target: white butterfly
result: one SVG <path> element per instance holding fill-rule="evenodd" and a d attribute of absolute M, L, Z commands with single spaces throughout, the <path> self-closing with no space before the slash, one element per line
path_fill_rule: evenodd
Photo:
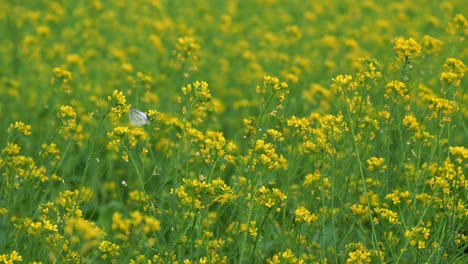
<path fill-rule="evenodd" d="M 129 119 L 130 123 L 134 126 L 142 126 L 149 123 L 149 117 L 143 112 L 137 109 L 130 107 L 129 114 Z"/>

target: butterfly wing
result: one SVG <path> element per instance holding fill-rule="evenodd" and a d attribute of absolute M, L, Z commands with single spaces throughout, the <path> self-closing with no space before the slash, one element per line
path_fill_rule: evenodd
<path fill-rule="evenodd" d="M 134 126 L 142 126 L 149 123 L 149 119 L 147 115 L 143 112 L 139 110 L 134 108 L 130 108 L 129 115 L 129 119 L 130 123 Z"/>

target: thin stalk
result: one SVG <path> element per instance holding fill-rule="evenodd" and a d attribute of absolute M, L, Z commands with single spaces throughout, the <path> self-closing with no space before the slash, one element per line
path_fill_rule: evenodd
<path fill-rule="evenodd" d="M 267 212 L 259 228 L 259 230 L 257 234 L 257 236 L 254 243 L 251 255 L 250 262 L 251 264 L 254 258 L 254 256 L 258 243 L 258 239 L 259 241 L 260 234 L 265 223 L 267 218 L 268 218 L 269 213 L 272 211 L 273 207 L 270 207 Z"/>
<path fill-rule="evenodd" d="M 353 146 L 355 150 L 357 162 L 358 162 L 359 172 L 361 178 L 364 195 L 366 199 L 366 204 L 368 208 L 368 215 L 371 227 L 372 233 L 372 247 L 373 249 L 378 251 L 379 253 L 379 259 L 381 259 L 380 256 L 380 251 L 378 245 L 378 240 L 377 236 L 373 222 L 370 200 L 368 193 L 367 185 L 365 179 L 362 162 L 358 145 L 356 138 L 357 138 L 354 129 L 354 128 L 350 121 L 350 125 L 349 127 L 352 135 L 353 142 Z M 349 119 L 350 120 L 351 113 L 349 108 L 349 104 L 346 107 L 347 114 Z"/>
<path fill-rule="evenodd" d="M 325 184 L 323 172 L 322 175 L 321 179 L 322 179 L 321 197 L 322 203 L 322 207 L 321 205 L 322 211 L 322 227 L 321 246 L 322 250 L 321 251 L 322 256 L 322 260 L 326 259 L 326 227 L 326 215 L 325 192 Z M 325 157 L 322 151 L 322 164 L 324 164 L 325 160 L 324 162 Z"/>
<path fill-rule="evenodd" d="M 126 151 L 133 165 L 139 180 L 141 187 L 141 189 L 143 192 L 145 200 L 149 206 L 150 200 L 149 202 L 148 196 L 146 192 L 143 180 L 138 166 L 136 162 L 128 148 L 125 144 L 123 144 L 124 148 Z"/>

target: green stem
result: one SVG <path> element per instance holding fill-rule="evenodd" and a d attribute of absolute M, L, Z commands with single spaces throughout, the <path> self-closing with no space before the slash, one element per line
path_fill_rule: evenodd
<path fill-rule="evenodd" d="M 244 258 L 244 255 L 247 244 L 248 231 L 248 227 L 250 220 L 252 216 L 253 208 L 252 210 L 253 204 L 253 197 L 256 195 L 253 192 L 252 197 L 249 202 L 249 209 L 246 223 L 247 227 L 247 229 L 244 233 L 242 240 L 241 246 L 241 250 L 240 254 L 239 263 L 242 263 Z"/>
<path fill-rule="evenodd" d="M 353 125 L 350 122 L 350 131 L 352 135 L 353 145 L 354 148 L 356 153 L 356 158 L 359 166 L 359 173 L 361 178 L 363 190 L 364 195 L 366 199 L 366 204 L 368 208 L 368 215 L 372 232 L 372 248 L 377 251 L 379 255 L 379 259 L 381 259 L 380 252 L 378 245 L 379 243 L 373 222 L 371 205 L 370 202 L 370 198 L 368 194 L 367 184 L 366 183 L 363 169 L 363 165 L 362 160 L 360 154 L 359 147 L 357 141 L 356 136 Z M 349 107 L 347 104 L 346 109 L 349 120 L 352 120 L 350 119 L 351 113 Z"/>
<path fill-rule="evenodd" d="M 334 209 L 334 205 L 335 187 L 334 189 L 335 183 L 335 172 L 336 160 L 336 156 L 334 153 L 332 156 L 332 173 L 331 178 L 332 176 L 331 191 L 332 196 L 331 199 L 331 207 L 332 211 L 331 214 L 331 218 L 332 226 L 331 224 L 332 232 L 332 236 L 334 251 L 334 255 L 335 263 L 338 263 L 338 256 L 337 252 L 338 252 L 336 244 L 335 225 Z M 332 142 L 332 145 L 334 145 L 334 142 Z"/>
<path fill-rule="evenodd" d="M 257 234 L 253 247 L 250 260 L 250 262 L 251 264 L 254 259 L 254 255 L 258 244 L 258 239 L 259 241 L 260 234 L 268 216 L 271 211 L 272 211 L 273 207 L 270 207 L 267 212 L 261 224 L 257 233 Z"/>
<path fill-rule="evenodd" d="M 326 209 L 325 198 L 325 185 L 324 176 L 323 173 L 321 178 L 322 180 L 321 196 L 322 204 L 322 229 L 321 243 L 322 251 L 322 260 L 325 259 L 326 259 L 326 240 L 325 242 L 326 234 L 326 228 L 325 230 L 326 222 L 326 212 L 325 207 Z M 325 157 L 322 153 L 322 165 L 324 162 Z"/>
<path fill-rule="evenodd" d="M 126 151 L 133 165 L 138 177 L 141 187 L 141 189 L 144 195 L 145 201 L 146 201 L 149 206 L 150 204 L 150 200 L 149 202 L 148 196 L 146 192 L 143 180 L 138 166 L 136 162 L 128 148 L 125 144 L 123 144 L 124 148 Z"/>
<path fill-rule="evenodd" d="M 214 173 L 216 166 L 218 162 L 218 161 L 217 157 L 212 164 L 211 167 L 209 174 L 207 177 L 207 181 L 211 181 L 212 180 L 212 176 Z"/>
<path fill-rule="evenodd" d="M 258 183 L 258 179 L 261 178 L 262 174 L 259 174 L 255 181 L 250 184 L 250 188 L 247 190 L 251 190 L 252 194 L 250 199 L 248 202 L 249 209 L 247 217 L 246 225 L 248 226 L 249 225 L 252 218 L 253 208 L 254 199 L 256 195 L 257 190 L 256 188 Z M 244 232 L 241 245 L 241 249 L 239 261 L 240 263 L 243 262 L 246 249 L 248 233 L 248 227 L 247 230 Z"/>

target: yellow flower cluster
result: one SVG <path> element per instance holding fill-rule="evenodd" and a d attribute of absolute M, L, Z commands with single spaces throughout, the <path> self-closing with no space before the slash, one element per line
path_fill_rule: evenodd
<path fill-rule="evenodd" d="M 125 150 L 122 157 L 128 161 L 128 146 L 132 149 L 136 147 L 138 143 L 147 140 L 148 135 L 142 128 L 136 127 L 132 129 L 127 126 L 120 126 L 113 128 L 114 129 L 106 134 L 109 140 L 107 144 L 107 148 L 119 152 L 122 148 Z"/>
<path fill-rule="evenodd" d="M 454 155 L 458 164 L 462 164 L 464 160 L 465 161 L 468 161 L 468 149 L 464 147 L 460 146 L 456 146 L 458 147 L 450 147 L 449 149 L 451 154 Z"/>
<path fill-rule="evenodd" d="M 460 86 L 462 80 L 467 69 L 463 62 L 460 60 L 453 58 L 448 58 L 443 66 L 444 71 L 442 72 L 440 76 L 440 80 L 442 83 L 444 85 L 457 87 Z"/>
<path fill-rule="evenodd" d="M 12 264 L 16 262 L 22 262 L 23 260 L 22 256 L 17 253 L 19 252 L 13 251 L 11 253 L 7 254 L 1 254 L 0 257 L 0 261 L 7 264 Z"/>
<path fill-rule="evenodd" d="M 266 111 L 270 111 L 270 115 L 275 116 L 277 111 L 283 108 L 282 104 L 285 100 L 286 96 L 290 93 L 287 83 L 282 81 L 276 77 L 266 75 L 263 79 L 263 86 L 257 85 L 256 88 L 256 93 L 260 95 L 261 97 L 260 101 L 260 105 L 262 109 L 262 113 L 257 122 L 261 121 Z"/>
<path fill-rule="evenodd" d="M 422 47 L 421 46 L 417 41 L 412 38 L 410 38 L 406 39 L 402 37 L 398 37 L 393 40 L 394 44 L 394 50 L 396 53 L 398 58 L 404 61 L 404 62 L 408 62 L 411 59 L 418 57 L 421 52 Z"/>
<path fill-rule="evenodd" d="M 389 223 L 397 225 L 401 224 L 400 223 L 400 221 L 398 219 L 398 213 L 395 212 L 389 209 L 383 208 L 375 208 L 374 210 L 381 218 L 386 219 Z"/>
<path fill-rule="evenodd" d="M 387 165 L 384 165 L 385 159 L 380 157 L 372 157 L 367 160 L 368 170 L 372 172 L 376 170 L 377 169 L 379 169 L 380 172 L 383 172 L 387 170 Z"/>
<path fill-rule="evenodd" d="M 82 256 L 90 254 L 105 234 L 95 223 L 83 218 L 83 213 L 78 207 L 80 193 L 76 190 L 62 192 L 56 200 L 39 206 L 38 210 L 40 214 L 38 221 L 34 221 L 30 219 L 23 220 L 19 220 L 15 227 L 20 230 L 26 229 L 30 237 L 36 241 L 43 243 L 45 247 L 49 252 L 49 256 L 51 260 L 62 262 L 63 261 L 77 261 Z"/>
<path fill-rule="evenodd" d="M 410 195 L 409 191 L 403 191 L 395 190 L 391 193 L 386 195 L 385 198 L 387 200 L 391 200 L 394 205 L 400 204 L 403 201 L 401 200 L 405 201 L 406 204 L 411 204 L 413 200 L 409 199 Z"/>
<path fill-rule="evenodd" d="M 323 151 L 330 154 L 335 153 L 334 142 L 339 142 L 342 136 L 348 129 L 343 116 L 339 114 L 340 115 L 315 115 L 314 118 L 317 119 L 318 128 L 313 128 L 308 118 L 298 118 L 294 116 L 287 120 L 288 126 L 295 128 L 294 134 L 299 135 L 302 142 L 302 151 L 307 154 L 313 152 L 317 153 Z"/>
<path fill-rule="evenodd" d="M 22 186 L 27 186 L 31 183 L 34 188 L 39 188 L 39 183 L 43 183 L 48 181 L 49 177 L 45 166 L 36 164 L 35 159 L 31 156 L 22 155 L 22 148 L 19 144 L 7 142 L 5 147 L 1 149 L 0 162 L 0 169 L 2 172 L 4 186 L 7 190 L 18 189 Z M 15 130 L 29 136 L 30 132 L 31 126 L 23 124 L 22 122 L 18 122 L 9 126 L 8 132 L 11 133 Z"/>
<path fill-rule="evenodd" d="M 352 82 L 352 78 L 353 79 L 351 75 L 339 75 L 332 79 L 333 83 L 331 87 L 333 92 L 337 94 L 343 95 L 351 92 L 355 89 L 356 85 L 356 84 Z"/>
<path fill-rule="evenodd" d="M 422 47 L 426 55 L 434 54 L 438 54 L 440 53 L 442 49 L 443 43 L 441 40 L 435 38 L 425 34 L 422 40 Z"/>
<path fill-rule="evenodd" d="M 182 106 L 182 113 L 184 116 L 184 125 L 188 126 L 187 122 L 189 121 L 196 125 L 200 124 L 206 121 L 207 116 L 213 111 L 217 111 L 216 106 L 212 100 L 211 93 L 208 87 L 208 83 L 204 82 L 197 81 L 182 87 L 182 95 L 177 98 L 177 100 Z"/>
<path fill-rule="evenodd" d="M 177 50 L 177 59 L 182 62 L 184 63 L 188 61 L 197 61 L 198 57 L 197 53 L 200 48 L 200 46 L 195 40 L 193 37 L 185 36 L 177 39 L 176 52 Z"/>
<path fill-rule="evenodd" d="M 120 254 L 120 246 L 116 244 L 109 241 L 104 240 L 102 241 L 101 241 L 98 247 L 102 254 L 101 258 L 105 260 L 110 258 L 119 256 Z"/>
<path fill-rule="evenodd" d="M 123 113 L 127 113 L 129 109 L 126 105 L 126 98 L 123 93 L 122 91 L 114 90 L 112 94 L 112 95 L 107 97 L 107 101 L 112 104 L 112 106 L 110 110 L 110 113 L 115 116 L 115 120 L 119 119 L 122 115 Z"/>
<path fill-rule="evenodd" d="M 370 259 L 371 253 L 363 246 L 353 251 L 348 253 L 348 258 L 346 261 L 346 263 L 350 264 L 361 263 L 371 263 L 371 257 Z"/>
<path fill-rule="evenodd" d="M 273 144 L 266 142 L 262 139 L 258 139 L 255 143 L 254 148 L 249 150 L 249 156 L 253 158 L 251 169 L 253 171 L 257 171 L 261 168 L 265 168 L 269 170 L 274 170 L 281 169 L 286 170 L 288 167 L 288 162 L 282 154 L 278 154 Z"/>
<path fill-rule="evenodd" d="M 433 137 L 429 132 L 425 131 L 423 126 L 419 123 L 415 116 L 411 115 L 406 115 L 403 119 L 403 124 L 408 130 L 413 132 L 414 133 L 413 140 L 415 142 L 419 141 L 423 141 L 424 143 L 428 144 Z"/>
<path fill-rule="evenodd" d="M 258 191 L 258 195 L 257 199 L 256 199 L 259 204 L 264 206 L 270 208 L 278 204 L 280 206 L 276 209 L 279 211 L 281 206 L 282 207 L 285 205 L 281 203 L 284 202 L 287 198 L 287 196 L 283 193 L 282 193 L 280 189 L 276 188 L 268 188 L 264 186 L 261 186 Z"/>
<path fill-rule="evenodd" d="M 182 205 L 191 208 L 199 210 L 200 209 L 205 209 L 216 204 L 224 205 L 230 201 L 236 199 L 236 196 L 230 186 L 227 185 L 223 180 L 219 178 L 215 179 L 211 182 L 207 182 L 203 179 L 191 179 L 193 180 L 184 179 L 183 182 L 184 184 L 175 190 L 174 192 L 180 200 Z"/>
<path fill-rule="evenodd" d="M 77 115 L 75 109 L 71 106 L 65 105 L 60 106 L 60 111 L 57 115 L 62 121 L 62 125 L 60 129 L 59 134 L 65 139 L 72 139 L 79 145 L 83 144 L 85 138 L 85 134 L 83 130 L 83 125 L 77 122 Z"/>
<path fill-rule="evenodd" d="M 432 118 L 436 119 L 440 124 L 441 127 L 443 122 L 444 123 L 450 123 L 452 120 L 452 114 L 458 111 L 458 107 L 456 103 L 456 102 L 446 99 L 437 97 L 433 97 L 428 107 L 432 112 Z"/>
<path fill-rule="evenodd" d="M 297 257 L 291 249 L 288 249 L 284 251 L 279 253 L 274 254 L 272 257 L 267 259 L 266 262 L 269 264 L 280 264 L 284 263 L 299 264 L 303 264 L 307 262 L 305 260 L 300 258 L 301 257 Z"/>
<path fill-rule="evenodd" d="M 57 163 L 61 158 L 60 154 L 60 150 L 56 144 L 55 143 L 51 143 L 49 144 L 43 143 L 41 146 L 41 151 L 40 149 L 39 154 L 42 158 L 51 160 L 51 165 L 56 165 Z"/>
<path fill-rule="evenodd" d="M 386 92 L 384 96 L 385 98 L 390 99 L 395 104 L 400 104 L 401 102 L 400 103 L 401 100 L 406 101 L 404 100 L 409 100 L 408 90 L 406 86 L 403 82 L 397 81 L 392 81 L 386 85 Z"/>
<path fill-rule="evenodd" d="M 128 219 L 120 213 L 116 211 L 112 216 L 112 225 L 113 237 L 114 239 L 125 242 L 120 246 L 130 247 L 132 242 L 136 242 L 141 243 L 141 246 L 146 245 L 154 246 L 156 242 L 155 238 L 153 236 L 154 232 L 160 230 L 161 226 L 160 221 L 154 217 L 149 215 L 146 215 L 139 211 L 134 211 L 130 213 Z"/>
<path fill-rule="evenodd" d="M 463 14 L 458 14 L 453 17 L 453 18 L 448 25 L 447 28 L 448 33 L 457 37 L 457 40 L 461 42 L 465 40 L 466 36 L 466 32 L 468 28 L 468 21 L 464 16 Z"/>
<path fill-rule="evenodd" d="M 13 124 L 10 124 L 7 130 L 8 133 L 12 133 L 15 131 L 19 132 L 26 136 L 31 134 L 31 125 L 29 125 L 19 121 L 18 121 Z"/>
<path fill-rule="evenodd" d="M 413 227 L 409 230 L 405 230 L 405 237 L 409 239 L 412 246 L 416 246 L 418 249 L 422 249 L 426 248 L 426 242 L 428 241 L 430 233 L 430 229 L 422 226 L 417 226 L 419 227 Z"/>
<path fill-rule="evenodd" d="M 207 131 L 205 138 L 200 146 L 200 154 L 206 163 L 210 164 L 213 166 L 219 161 L 223 160 L 231 164 L 235 164 L 235 159 L 234 155 L 238 148 L 235 144 L 231 142 L 227 142 L 222 133 L 218 132 L 211 131 Z M 226 169 L 226 165 L 222 164 L 220 168 L 222 170 Z"/>
<path fill-rule="evenodd" d="M 308 224 L 309 224 L 312 222 L 313 222 L 317 221 L 318 217 L 314 214 L 312 213 L 304 207 L 303 206 L 299 206 L 295 211 L 295 221 L 298 222 L 304 222 Z"/>
<path fill-rule="evenodd" d="M 348 256 L 346 260 L 346 263 L 351 264 L 356 264 L 361 263 L 359 264 L 368 263 L 374 263 L 373 261 L 377 262 L 382 261 L 383 258 L 384 260 L 384 254 L 382 251 L 373 249 L 367 249 L 362 243 L 358 242 L 359 243 L 351 243 L 346 245 L 346 247 L 349 252 L 348 251 Z"/>
<path fill-rule="evenodd" d="M 71 87 L 69 83 L 72 79 L 72 74 L 71 72 L 61 68 L 54 68 L 53 70 L 54 76 L 55 77 L 51 78 L 50 83 L 53 85 L 58 85 L 61 90 L 66 94 L 71 94 Z"/>

